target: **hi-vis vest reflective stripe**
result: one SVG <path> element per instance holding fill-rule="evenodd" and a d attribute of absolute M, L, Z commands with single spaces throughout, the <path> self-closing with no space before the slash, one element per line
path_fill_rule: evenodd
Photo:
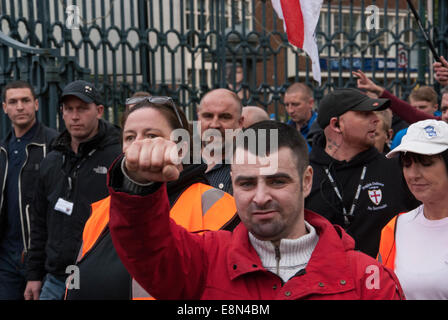
<path fill-rule="evenodd" d="M 404 213 L 400 213 L 391 220 L 389 222 L 382 230 L 378 256 L 377 255 L 377 260 L 385 266 L 393 270 L 395 269 L 395 264 L 396 246 L 395 239 L 397 224 L 398 217 L 406 212 L 402 212 Z"/>
<path fill-rule="evenodd" d="M 220 190 L 201 183 L 195 183 L 183 192 L 170 210 L 170 216 L 175 222 L 191 232 L 201 232 L 221 229 L 236 216 L 236 205 L 233 196 Z M 92 215 L 86 223 L 83 233 L 83 243 L 78 258 L 78 262 L 92 248 L 109 221 L 110 201 L 110 196 L 92 204 Z M 153 299 L 133 278 L 132 285 L 132 296 L 134 300 L 143 299 Z"/>

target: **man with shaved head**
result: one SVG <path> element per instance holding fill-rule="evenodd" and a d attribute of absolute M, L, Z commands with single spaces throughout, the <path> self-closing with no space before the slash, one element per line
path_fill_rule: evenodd
<path fill-rule="evenodd" d="M 286 91 L 284 97 L 284 102 L 286 111 L 291 119 L 286 123 L 296 128 L 311 146 L 312 143 L 312 137 L 309 132 L 321 131 L 316 127 L 315 121 L 317 117 L 317 113 L 313 110 L 314 102 L 313 93 L 310 87 L 303 83 L 296 82 L 290 85 Z M 313 129 L 311 128 L 314 123 Z"/>
<path fill-rule="evenodd" d="M 234 130 L 241 129 L 243 124 L 242 105 L 240 98 L 233 92 L 227 89 L 216 89 L 205 94 L 200 103 L 197 112 L 200 128 L 200 132 L 203 142 L 203 147 L 210 143 L 222 142 L 222 158 L 218 159 L 208 156 L 207 152 L 202 152 L 202 157 L 208 165 L 206 176 L 212 186 L 232 194 L 232 187 L 230 175 L 230 161 L 226 161 L 225 157 L 226 153 L 224 149 L 226 144 L 232 141 L 225 141 L 225 130 L 231 129 Z M 219 134 L 222 140 L 218 141 L 217 133 Z M 210 139 L 206 139 L 210 134 L 214 137 Z"/>
<path fill-rule="evenodd" d="M 247 128 L 253 124 L 259 122 L 266 120 L 269 120 L 269 116 L 267 112 L 262 108 L 257 106 L 247 106 L 243 108 L 242 114 L 244 119 L 243 124 L 243 128 Z"/>

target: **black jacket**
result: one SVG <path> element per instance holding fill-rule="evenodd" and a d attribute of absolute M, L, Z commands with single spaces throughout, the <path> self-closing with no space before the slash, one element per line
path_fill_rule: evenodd
<path fill-rule="evenodd" d="M 108 192 L 106 184 L 107 170 L 117 156 L 121 153 L 120 134 L 118 127 L 112 125 L 100 119 L 98 134 L 88 141 L 81 143 L 76 154 L 72 151 L 70 144 L 71 139 L 68 131 L 64 131 L 56 140 L 51 151 L 41 164 L 39 175 L 37 190 L 31 209 L 31 245 L 28 257 L 27 280 L 41 280 L 47 272 L 61 278 L 65 277 L 66 267 L 75 264 L 81 242 L 84 225 L 90 215 L 90 204 L 108 196 Z M 60 198 L 74 204 L 71 214 L 62 213 L 54 208 Z"/>
<path fill-rule="evenodd" d="M 305 201 L 305 207 L 320 214 L 328 219 L 334 224 L 342 226 L 356 240 L 356 248 L 375 258 L 378 252 L 381 230 L 395 214 L 418 207 L 419 203 L 410 192 L 405 182 L 397 159 L 388 159 L 373 147 L 359 154 L 349 161 L 338 161 L 329 156 L 325 151 L 325 135 L 321 132 L 315 138 L 310 156 L 310 163 L 314 171 L 312 191 Z M 366 166 L 365 178 L 361 185 L 359 198 L 353 213 L 354 218 L 349 218 L 349 225 L 345 225 L 342 204 L 349 213 L 360 181 L 362 170 Z M 342 203 L 335 191 L 324 169 L 328 168 L 343 199 Z"/>
<path fill-rule="evenodd" d="M 26 147 L 26 159 L 20 171 L 20 178 L 18 183 L 19 191 L 19 198 L 20 218 L 22 229 L 22 237 L 25 253 L 29 247 L 30 221 L 29 210 L 37 184 L 37 179 L 41 162 L 46 156 L 49 151 L 49 147 L 52 142 L 57 137 L 58 133 L 56 130 L 49 128 L 38 122 L 36 132 L 30 143 Z M 5 190 L 8 168 L 8 163 L 7 144 L 12 135 L 11 131 L 6 138 L 0 143 L 0 184 L 1 188 L 0 197 L 0 239 L 2 239 L 6 228 L 6 217 Z"/>

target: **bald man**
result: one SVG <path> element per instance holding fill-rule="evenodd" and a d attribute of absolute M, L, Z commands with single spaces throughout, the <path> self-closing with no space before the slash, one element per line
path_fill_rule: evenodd
<path fill-rule="evenodd" d="M 314 103 L 313 92 L 310 87 L 303 83 L 296 82 L 289 86 L 285 93 L 284 98 L 285 109 L 291 119 L 287 123 L 295 128 L 300 132 L 311 146 L 313 133 L 320 130 L 315 122 L 317 114 L 313 109 Z"/>
<path fill-rule="evenodd" d="M 209 157 L 208 153 L 203 151 L 209 141 L 203 141 L 203 147 L 202 157 L 208 165 L 206 176 L 212 186 L 232 194 L 232 187 L 230 175 L 230 161 L 226 161 L 225 156 L 225 130 L 233 130 L 242 129 L 243 120 L 242 111 L 243 107 L 240 98 L 233 92 L 227 89 L 215 89 L 205 94 L 200 103 L 197 112 L 198 118 L 200 125 L 200 131 L 202 139 L 204 139 L 204 132 L 210 129 L 218 130 L 223 140 L 222 151 L 222 159 L 217 159 L 214 157 Z"/>
<path fill-rule="evenodd" d="M 243 124 L 243 128 L 246 128 L 250 126 L 255 123 L 270 119 L 268 114 L 263 108 L 256 106 L 247 106 L 243 108 L 242 113 L 244 119 Z"/>

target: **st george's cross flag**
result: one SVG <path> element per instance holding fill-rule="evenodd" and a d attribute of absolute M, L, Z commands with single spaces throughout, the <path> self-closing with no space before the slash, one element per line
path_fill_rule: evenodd
<path fill-rule="evenodd" d="M 290 43 L 306 52 L 311 59 L 312 65 L 313 78 L 321 85 L 321 72 L 320 68 L 318 47 L 315 38 L 315 31 L 319 18 L 323 0 L 271 0 L 273 7 L 280 19 L 282 19 L 284 23 L 284 28 L 287 34 L 288 40 Z"/>

